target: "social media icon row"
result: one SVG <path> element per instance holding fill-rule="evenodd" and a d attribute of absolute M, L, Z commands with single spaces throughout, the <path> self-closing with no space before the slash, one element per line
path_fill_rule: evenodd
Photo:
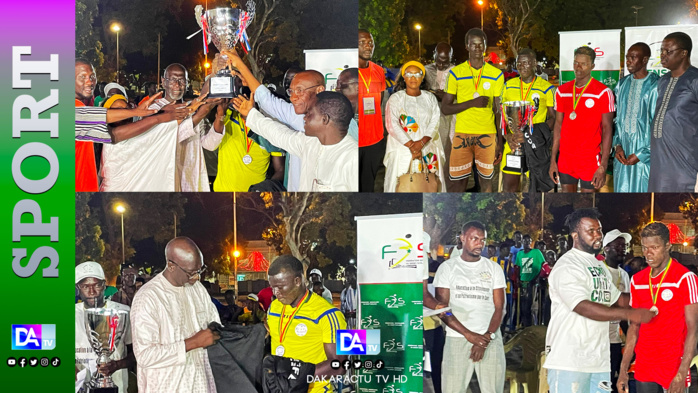
<path fill-rule="evenodd" d="M 18 360 L 13 357 L 9 357 L 7 360 L 7 366 L 12 367 L 18 366 L 21 368 L 28 367 L 26 366 L 35 367 L 39 365 L 43 367 L 48 367 L 50 363 L 53 367 L 57 367 L 61 364 L 60 358 L 56 357 L 50 359 L 50 361 L 48 357 L 43 357 L 39 359 L 35 357 L 32 357 L 28 359 L 24 357 L 20 357 Z"/>
<path fill-rule="evenodd" d="M 359 369 L 363 368 L 369 370 L 374 368 L 380 370 L 385 366 L 385 362 L 379 359 L 374 361 L 370 360 L 363 361 L 357 360 L 344 360 L 342 363 L 338 360 L 331 360 L 331 368 L 336 370 L 342 368 L 348 370 L 351 368 L 355 369 Z"/>

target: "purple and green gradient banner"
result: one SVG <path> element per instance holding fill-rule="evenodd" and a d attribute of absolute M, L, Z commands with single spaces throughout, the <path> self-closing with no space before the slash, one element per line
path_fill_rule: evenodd
<path fill-rule="evenodd" d="M 75 220 L 74 121 L 74 86 L 75 2 L 65 0 L 37 0 L 30 2 L 3 2 L 3 14 L 9 16 L 2 25 L 0 37 L 0 119 L 2 126 L 0 145 L 0 177 L 3 191 L 0 210 L 3 265 L 1 286 L 3 303 L 0 327 L 0 345 L 3 391 L 35 392 L 39 391 L 74 392 L 74 224 Z M 8 358 L 16 358 L 16 364 L 11 367 Z M 49 358 L 48 364 L 42 364 L 42 358 Z"/>

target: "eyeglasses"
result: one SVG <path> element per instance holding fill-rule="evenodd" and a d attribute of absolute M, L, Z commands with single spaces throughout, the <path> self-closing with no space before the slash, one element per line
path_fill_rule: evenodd
<path fill-rule="evenodd" d="M 666 56 L 670 55 L 679 50 L 684 50 L 684 48 L 677 48 L 672 50 L 662 49 L 660 51 L 660 55 L 666 55 Z"/>
<path fill-rule="evenodd" d="M 206 265 L 203 265 L 200 269 L 193 273 L 191 273 L 187 271 L 181 267 L 175 262 L 171 260 L 168 260 L 168 262 L 171 262 L 186 274 L 190 280 L 198 276 L 200 277 L 203 272 L 207 269 Z"/>
<path fill-rule="evenodd" d="M 165 78 L 165 82 L 166 81 L 168 85 L 176 85 L 185 86 L 187 83 L 187 79 L 183 78 Z"/>
<path fill-rule="evenodd" d="M 321 86 L 323 85 L 319 84 L 317 85 L 316 85 L 301 89 L 302 88 L 290 89 L 290 88 L 286 90 L 286 92 L 289 97 L 294 94 L 296 95 L 300 95 L 303 92 L 307 90 L 316 87 Z"/>
<path fill-rule="evenodd" d="M 78 288 L 83 291 L 85 291 L 91 288 L 92 289 L 98 291 L 102 290 L 104 288 L 105 284 L 104 282 L 97 282 L 99 283 L 91 284 L 78 284 Z"/>
<path fill-rule="evenodd" d="M 420 70 L 419 72 L 413 73 L 409 72 L 405 72 L 404 77 L 405 75 L 405 79 L 412 78 L 420 78 L 424 75 L 423 74 Z"/>

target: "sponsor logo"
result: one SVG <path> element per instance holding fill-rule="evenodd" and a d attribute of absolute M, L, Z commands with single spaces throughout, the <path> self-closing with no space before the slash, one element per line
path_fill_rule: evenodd
<path fill-rule="evenodd" d="M 403 269 L 416 269 L 421 265 L 424 252 L 423 243 L 416 244 L 416 248 L 409 239 L 412 238 L 412 234 L 407 234 L 403 237 L 394 239 L 390 243 L 383 246 L 381 252 L 382 261 L 387 261 L 389 270 L 398 268 Z"/>
<path fill-rule="evenodd" d="M 405 301 L 401 298 L 400 298 L 396 296 L 398 295 L 394 294 L 385 299 L 384 304 L 386 304 L 388 308 L 399 308 L 405 305 Z"/>

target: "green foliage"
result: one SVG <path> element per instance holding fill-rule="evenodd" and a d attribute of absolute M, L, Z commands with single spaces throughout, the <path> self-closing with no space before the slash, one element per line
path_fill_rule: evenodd
<path fill-rule="evenodd" d="M 407 39 L 406 28 L 403 23 L 407 0 L 362 0 L 359 4 L 359 28 L 366 29 L 373 35 L 376 46 L 374 53 L 374 60 L 382 62 L 385 66 L 398 66 L 402 64 L 407 60 L 410 50 L 410 46 Z"/>
<path fill-rule="evenodd" d="M 461 226 L 465 223 L 472 220 L 478 220 L 484 223 L 488 231 L 488 242 L 499 242 L 512 235 L 515 230 L 525 230 L 523 223 L 526 216 L 525 206 L 521 203 L 523 198 L 522 194 L 512 194 L 508 193 L 498 194 L 476 193 L 452 194 L 424 194 L 424 215 L 426 220 L 425 231 L 432 237 L 432 245 L 445 244 L 454 244 Z"/>
<path fill-rule="evenodd" d="M 80 58 L 84 58 L 90 61 L 97 68 L 101 67 L 104 62 L 104 56 L 102 52 L 102 44 L 99 38 L 99 31 L 95 31 L 93 24 L 94 19 L 98 14 L 98 0 L 76 0 L 75 4 L 76 10 L 76 21 L 75 34 L 76 40 L 75 44 L 76 50 L 76 57 Z"/>

